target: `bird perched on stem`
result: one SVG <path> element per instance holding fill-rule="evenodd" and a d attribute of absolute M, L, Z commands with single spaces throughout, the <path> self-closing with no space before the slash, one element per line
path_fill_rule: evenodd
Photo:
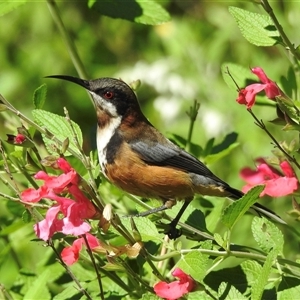
<path fill-rule="evenodd" d="M 97 119 L 97 146 L 100 165 L 105 176 L 114 184 L 121 189 L 131 194 L 147 198 L 153 198 L 162 199 L 163 205 L 138 215 L 143 216 L 170 208 L 179 200 L 183 200 L 183 204 L 177 215 L 170 224 L 169 231 L 165 233 L 172 239 L 176 239 L 181 234 L 176 227 L 183 213 L 196 194 L 223 197 L 228 197 L 234 200 L 241 198 L 244 193 L 233 188 L 216 176 L 199 160 L 173 143 L 158 131 L 147 119 L 142 112 L 134 92 L 125 82 L 112 78 L 101 78 L 93 80 L 86 80 L 70 76 L 60 75 L 48 76 L 48 77 L 66 80 L 77 84 L 85 88 L 91 95 L 96 109 Z M 261 205 L 256 203 L 252 208 L 261 214 L 280 222 L 280 218 L 270 210 Z"/>

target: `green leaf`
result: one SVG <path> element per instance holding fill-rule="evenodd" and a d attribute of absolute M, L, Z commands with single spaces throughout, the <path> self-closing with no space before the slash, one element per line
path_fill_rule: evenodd
<path fill-rule="evenodd" d="M 238 144 L 240 143 L 233 143 L 225 149 L 223 150 L 218 153 L 209 155 L 205 157 L 205 162 L 208 164 L 212 164 L 216 162 L 226 156 L 233 150 L 240 145 Z"/>
<path fill-rule="evenodd" d="M 24 299 L 45 299 L 43 300 L 51 299 L 51 296 L 49 291 L 47 287 L 47 283 L 51 274 L 50 270 L 49 269 L 45 269 L 42 273 L 39 274 L 36 280 L 32 283 L 24 296 Z"/>
<path fill-rule="evenodd" d="M 156 2 L 152 0 L 146 0 L 148 1 L 140 0 L 126 0 L 128 1 L 120 0 L 112 0 L 108 1 L 98 0 L 93 0 L 89 2 L 89 6 L 93 9 L 97 10 L 101 15 L 105 15 L 112 18 L 119 18 L 138 23 L 149 25 L 157 25 L 161 24 L 170 20 L 170 15 L 161 5 Z"/>
<path fill-rule="evenodd" d="M 207 267 L 208 264 L 210 260 L 208 255 L 195 250 L 196 251 L 192 251 L 185 255 L 181 257 L 180 261 L 177 263 L 176 267 L 180 268 L 181 269 L 186 273 L 193 277 L 196 281 L 202 281 L 206 275 Z M 211 241 L 207 241 L 202 243 L 201 244 L 201 248 L 204 249 L 211 249 L 212 245 Z"/>
<path fill-rule="evenodd" d="M 208 294 L 206 290 L 204 291 L 200 291 L 196 290 L 198 291 L 193 291 L 188 293 L 185 297 L 188 300 L 200 300 L 198 299 L 205 300 L 213 300 L 217 299 L 216 296 L 213 296 L 211 290 Z"/>
<path fill-rule="evenodd" d="M 226 156 L 234 149 L 238 146 L 239 146 L 239 142 L 234 142 L 237 140 L 238 134 L 234 132 L 231 133 L 226 135 L 224 139 L 220 144 L 213 146 L 211 150 L 211 154 L 207 155 L 205 158 L 205 162 L 208 164 L 212 164 Z"/>
<path fill-rule="evenodd" d="M 278 229 L 276 225 L 264 218 L 256 217 L 254 217 L 251 227 L 254 239 L 255 239 L 261 249 L 267 253 L 273 249 L 274 249 L 278 250 L 276 251 L 281 254 L 283 250 L 284 240 L 282 232 Z"/>
<path fill-rule="evenodd" d="M 290 66 L 287 73 L 287 77 L 281 76 L 280 79 L 281 84 L 285 93 L 291 97 L 293 96 L 293 91 L 295 96 L 296 95 L 297 89 L 297 81 L 295 71 L 293 67 L 291 66 Z"/>
<path fill-rule="evenodd" d="M 74 283 L 71 284 L 61 292 L 59 293 L 54 297 L 53 296 L 53 300 L 59 300 L 72 299 L 76 298 L 73 296 L 80 294 L 81 294 L 79 290 L 74 286 Z M 85 287 L 85 283 L 81 283 L 81 284 L 83 288 Z"/>
<path fill-rule="evenodd" d="M 286 300 L 295 299 L 299 298 L 300 292 L 300 287 L 299 285 L 294 287 L 287 289 L 282 290 L 284 291 L 279 291 L 278 294 L 278 300 Z"/>
<path fill-rule="evenodd" d="M 229 283 L 222 282 L 219 287 L 218 292 L 219 295 L 219 299 L 224 299 L 224 297 L 226 294 L 226 300 L 234 300 L 238 299 L 240 300 L 249 299 L 246 297 L 242 295 L 233 285 L 229 285 Z M 228 286 L 230 286 L 229 292 L 228 290 Z M 222 295 L 224 294 L 225 292 L 225 295 Z"/>
<path fill-rule="evenodd" d="M 226 247 L 226 243 L 221 235 L 217 233 L 214 233 L 214 238 L 216 243 L 220 246 L 224 248 Z"/>
<path fill-rule="evenodd" d="M 142 241 L 152 241 L 156 240 L 161 241 L 161 237 L 155 225 L 150 219 L 143 217 L 134 217 L 134 222 L 142 238 Z M 131 223 L 130 224 L 130 219 L 129 217 L 127 218 L 122 218 L 122 224 L 126 227 L 129 232 L 132 232 Z"/>
<path fill-rule="evenodd" d="M 28 1 L 26 0 L 20 0 L 16 1 L 1 1 L 0 4 L 0 16 L 2 16 L 17 8 L 19 6 L 26 3 Z"/>
<path fill-rule="evenodd" d="M 256 186 L 249 191 L 241 198 L 232 203 L 224 209 L 223 215 L 221 216 L 221 220 L 230 230 L 237 222 L 249 209 L 256 201 L 263 190 L 265 186 Z"/>
<path fill-rule="evenodd" d="M 268 16 L 251 12 L 235 7 L 229 7 L 229 11 L 236 21 L 241 32 L 244 37 L 251 43 L 257 46 L 272 46 L 279 42 L 282 42 L 280 35 L 275 26 L 271 18 Z"/>
<path fill-rule="evenodd" d="M 33 102 L 34 106 L 36 109 L 40 109 L 42 108 L 44 104 L 46 99 L 47 89 L 47 85 L 45 84 L 43 84 L 34 91 L 33 98 Z"/>
<path fill-rule="evenodd" d="M 270 275 L 272 270 L 272 266 L 274 263 L 278 253 L 275 248 L 274 250 L 270 251 L 262 268 L 261 272 L 257 274 L 257 279 L 255 283 L 253 284 L 252 288 L 252 292 L 251 299 L 261 299 L 261 297 L 263 293 L 265 287 L 268 282 L 268 279 Z"/>
<path fill-rule="evenodd" d="M 293 122 L 296 124 L 290 124 L 293 125 L 299 125 L 300 121 L 299 114 L 299 112 L 297 108 L 291 100 L 281 96 L 279 96 L 275 98 L 280 110 L 287 115 L 290 119 L 288 122 L 293 123 Z"/>
<path fill-rule="evenodd" d="M 69 148 L 76 152 L 80 155 L 80 153 L 74 141 L 73 134 L 71 127 L 68 121 L 64 117 L 39 109 L 34 109 L 32 113 L 36 122 L 41 126 L 46 128 L 49 131 L 57 138 L 63 142 L 67 137 L 70 139 L 70 143 Z M 54 154 L 58 153 L 52 148 L 53 141 L 42 134 L 43 140 L 49 153 Z M 82 146 L 83 140 L 81 131 L 79 126 L 75 122 L 71 121 L 76 134 L 79 141 L 80 146 Z M 71 155 L 68 151 L 64 155 Z"/>
<path fill-rule="evenodd" d="M 248 285 L 252 285 L 257 279 L 257 274 L 260 274 L 262 267 L 259 263 L 253 260 L 247 260 L 241 263 L 241 267 L 244 272 L 246 276 Z"/>
<path fill-rule="evenodd" d="M 30 210 L 26 210 L 23 212 L 22 219 L 24 223 L 28 223 L 32 221 L 32 216 L 29 211 Z"/>
<path fill-rule="evenodd" d="M 161 298 L 157 296 L 152 294 L 153 293 L 147 292 L 149 293 L 144 293 L 142 296 L 141 300 L 161 300 Z"/>

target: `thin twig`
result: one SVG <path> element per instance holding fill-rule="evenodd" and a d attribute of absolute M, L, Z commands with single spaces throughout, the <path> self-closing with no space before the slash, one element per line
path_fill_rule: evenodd
<path fill-rule="evenodd" d="M 92 263 L 97 276 L 97 279 L 100 291 L 100 296 L 102 300 L 105 300 L 103 288 L 101 277 L 101 275 L 99 271 L 91 249 L 85 234 L 83 236 L 87 250 L 88 253 Z"/>
<path fill-rule="evenodd" d="M 264 8 L 264 9 L 268 14 L 272 20 L 282 39 L 288 48 L 288 49 L 294 56 L 297 60 L 300 60 L 300 53 L 298 52 L 297 51 L 294 46 L 289 39 L 285 33 L 282 26 L 281 26 L 274 13 L 272 8 L 269 3 L 268 0 L 261 0 L 262 7 Z M 299 68 L 299 63 L 297 63 L 297 64 Z"/>
<path fill-rule="evenodd" d="M 54 0 L 47 0 L 48 7 L 55 23 L 57 26 L 62 36 L 67 48 L 70 55 L 72 61 L 78 73 L 81 78 L 88 78 L 88 76 L 83 64 L 78 54 L 78 52 L 74 43 L 66 29 L 64 25 L 58 8 Z"/>
<path fill-rule="evenodd" d="M 266 127 L 262 120 L 259 120 L 255 115 L 251 109 L 247 109 L 248 111 L 256 121 L 255 124 L 260 128 L 266 132 L 267 134 L 278 148 L 287 158 L 289 161 L 293 163 L 300 169 L 300 165 L 295 158 L 288 153 L 277 141 L 274 137 Z"/>
<path fill-rule="evenodd" d="M 61 264 L 65 269 L 75 283 L 78 287 L 80 292 L 84 294 L 89 300 L 93 300 L 92 298 L 87 291 L 87 290 L 83 288 L 81 284 L 77 278 L 70 269 L 65 263 L 62 259 L 60 255 L 56 249 L 54 245 L 52 240 L 50 239 L 47 243 L 52 249 L 56 255 L 58 259 Z"/>

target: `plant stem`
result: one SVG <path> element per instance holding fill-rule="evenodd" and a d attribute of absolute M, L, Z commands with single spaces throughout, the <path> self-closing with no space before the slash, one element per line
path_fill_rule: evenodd
<path fill-rule="evenodd" d="M 269 3 L 268 0 L 261 0 L 261 4 L 272 20 L 282 39 L 290 51 L 294 56 L 297 60 L 300 60 L 300 53 L 298 52 L 297 51 L 294 46 L 290 41 L 276 17 L 274 13 L 272 8 Z M 299 68 L 299 64 L 297 62 L 297 64 Z"/>
<path fill-rule="evenodd" d="M 200 107 L 200 103 L 196 100 L 194 100 L 194 102 L 193 106 L 190 107 L 190 111 L 186 113 L 188 115 L 190 119 L 190 123 L 187 140 L 186 145 L 186 147 L 185 147 L 187 151 L 190 151 L 192 135 L 194 126 L 198 113 Z"/>
<path fill-rule="evenodd" d="M 81 78 L 88 78 L 88 76 L 83 64 L 78 54 L 78 52 L 74 43 L 67 31 L 64 25 L 58 8 L 54 0 L 47 0 L 48 7 L 55 23 L 56 24 L 65 43 L 72 61 L 76 69 L 76 70 Z"/>
<path fill-rule="evenodd" d="M 266 255 L 259 254 L 251 252 L 233 251 L 229 250 L 227 251 L 223 251 L 204 249 L 183 249 L 179 251 L 174 251 L 162 256 L 156 256 L 149 254 L 150 258 L 154 261 L 159 261 L 172 258 L 177 256 L 181 256 L 194 251 L 197 251 L 203 254 L 215 257 L 223 257 L 224 259 L 228 257 L 232 257 L 248 259 L 254 260 L 265 261 L 267 257 Z M 300 264 L 283 258 L 278 257 L 277 260 L 282 266 L 287 265 L 287 264 L 295 267 L 300 268 Z M 297 276 L 300 276 L 300 272 L 284 267 L 288 272 L 293 274 Z"/>
<path fill-rule="evenodd" d="M 48 244 L 52 249 L 56 255 L 59 260 L 59 261 L 61 264 L 65 269 L 70 276 L 74 282 L 78 287 L 80 292 L 83 293 L 88 300 L 92 300 L 92 298 L 86 290 L 86 289 L 83 288 L 81 284 L 77 278 L 73 273 L 69 267 L 65 264 L 60 255 L 56 249 L 54 245 L 52 240 L 50 239 L 48 242 Z"/>
<path fill-rule="evenodd" d="M 290 162 L 294 163 L 298 168 L 299 169 L 300 169 L 300 165 L 294 157 L 293 157 L 283 149 L 283 148 L 277 141 L 269 131 L 266 127 L 262 120 L 259 120 L 255 115 L 251 109 L 248 109 L 248 111 L 252 116 L 255 120 L 256 122 L 255 124 L 260 128 L 266 132 L 267 134 L 278 148 L 287 158 Z"/>
<path fill-rule="evenodd" d="M 95 271 L 97 276 L 98 283 L 100 291 L 100 296 L 102 300 L 105 300 L 103 288 L 101 277 L 101 275 L 99 271 L 95 260 L 92 251 L 88 242 L 88 240 L 85 234 L 83 236 L 87 250 L 87 251 L 89 255 Z"/>

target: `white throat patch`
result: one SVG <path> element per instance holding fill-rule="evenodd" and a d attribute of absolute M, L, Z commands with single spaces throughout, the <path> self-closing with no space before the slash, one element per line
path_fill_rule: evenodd
<path fill-rule="evenodd" d="M 121 118 L 120 116 L 115 118 L 111 118 L 110 122 L 103 128 L 98 127 L 97 132 L 97 146 L 99 161 L 103 173 L 105 176 L 105 167 L 107 162 L 106 157 L 107 150 L 107 146 L 110 140 L 121 123 Z"/>
<path fill-rule="evenodd" d="M 114 117 L 118 117 L 117 111 L 115 106 L 113 104 L 106 100 L 102 98 L 102 97 L 95 93 L 90 91 L 90 93 L 92 96 L 96 106 L 100 106 L 102 109 L 103 110 L 109 114 L 109 115 Z"/>

